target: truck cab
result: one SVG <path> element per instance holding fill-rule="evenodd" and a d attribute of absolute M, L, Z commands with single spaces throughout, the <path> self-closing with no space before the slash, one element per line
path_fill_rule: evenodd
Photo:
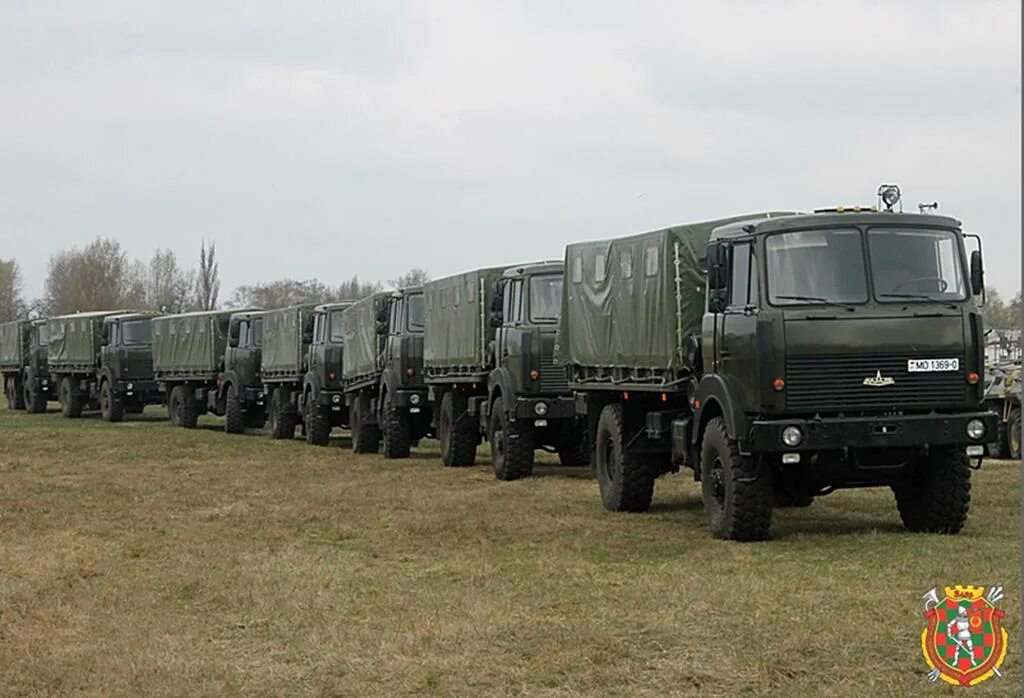
<path fill-rule="evenodd" d="M 346 405 L 343 387 L 342 366 L 344 346 L 344 333 L 343 312 L 352 302 L 340 302 L 316 306 L 313 312 L 312 334 L 307 351 L 306 374 L 304 381 L 302 412 L 304 416 L 320 409 L 330 426 L 347 426 L 349 421 L 349 411 Z"/>
<path fill-rule="evenodd" d="M 229 319 L 227 344 L 224 357 L 224 369 L 219 379 L 218 391 L 210 393 L 210 399 L 216 398 L 223 408 L 210 410 L 225 415 L 225 431 L 229 433 L 242 433 L 245 428 L 261 428 L 266 420 L 265 398 L 260 374 L 263 327 L 263 311 L 247 310 L 232 314 Z"/>
<path fill-rule="evenodd" d="M 485 408 L 480 410 L 482 428 L 490 441 L 496 475 L 501 479 L 514 479 L 531 473 L 535 448 L 554 447 L 564 465 L 580 465 L 589 462 L 582 421 L 576 418 L 575 401 L 570 392 L 565 369 L 554 362 L 554 345 L 562 307 L 563 265 L 560 260 L 510 267 L 496 283 L 490 313 L 490 322 L 496 331 L 491 350 L 493 367 L 488 378 L 488 395 Z"/>
<path fill-rule="evenodd" d="M 997 426 L 995 415 L 982 408 L 984 363 L 982 319 L 976 303 L 984 294 L 980 238 L 969 256 L 960 222 L 950 217 L 855 208 L 826 210 L 729 224 L 713 230 L 707 249 L 707 304 L 699 340 L 701 372 L 691 391 L 695 427 L 690 436 L 712 528 L 730 527 L 727 509 L 759 487 L 775 488 L 775 502 L 806 504 L 813 497 L 843 487 L 886 485 L 893 487 L 905 525 L 912 530 L 956 532 L 964 522 L 969 501 L 969 459 L 980 459 Z M 727 443 L 735 443 L 736 453 L 729 454 Z"/>
<path fill-rule="evenodd" d="M 27 331 L 27 354 L 23 382 L 24 398 L 26 410 L 31 413 L 45 413 L 47 401 L 57 399 L 50 380 L 47 360 L 48 327 L 45 319 L 35 319 L 30 321 Z"/>
<path fill-rule="evenodd" d="M 152 315 L 140 313 L 126 313 L 105 317 L 102 326 L 102 339 L 96 378 L 96 389 L 103 418 L 108 421 L 119 421 L 125 412 L 136 414 L 142 412 L 146 404 L 159 404 L 161 400 L 154 377 L 151 326 Z"/>
<path fill-rule="evenodd" d="M 424 378 L 423 352 L 424 348 L 425 308 L 422 286 L 397 290 L 383 308 L 377 319 L 377 333 L 384 336 L 378 419 L 381 429 L 384 454 L 387 458 L 408 457 L 410 447 L 426 436 L 432 435 L 432 411 Z"/>

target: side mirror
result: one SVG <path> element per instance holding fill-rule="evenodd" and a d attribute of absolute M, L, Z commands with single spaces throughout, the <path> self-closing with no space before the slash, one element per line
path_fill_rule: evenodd
<path fill-rule="evenodd" d="M 503 326 L 503 314 L 499 311 L 491 311 L 490 316 L 490 322 L 491 326 L 495 328 L 499 328 Z"/>
<path fill-rule="evenodd" d="M 708 245 L 706 249 L 706 264 L 708 275 L 708 285 L 709 291 L 719 291 L 728 287 L 728 255 L 729 247 L 723 243 L 716 242 Z"/>
<path fill-rule="evenodd" d="M 721 313 L 725 311 L 728 304 L 724 295 L 717 289 L 715 290 L 711 290 L 708 297 L 708 311 L 712 313 Z"/>
<path fill-rule="evenodd" d="M 101 333 L 102 343 L 105 344 L 109 343 L 110 337 L 110 323 L 102 323 Z"/>
<path fill-rule="evenodd" d="M 240 340 L 239 335 L 229 335 L 228 342 L 228 346 L 232 348 L 238 348 Z"/>
<path fill-rule="evenodd" d="M 971 253 L 970 262 L 970 277 L 972 292 L 975 296 L 984 296 L 984 272 L 981 254 L 980 250 L 975 250 Z"/>
<path fill-rule="evenodd" d="M 383 319 L 378 318 L 376 325 L 376 334 L 380 336 L 389 335 L 389 324 L 386 319 L 382 320 Z"/>

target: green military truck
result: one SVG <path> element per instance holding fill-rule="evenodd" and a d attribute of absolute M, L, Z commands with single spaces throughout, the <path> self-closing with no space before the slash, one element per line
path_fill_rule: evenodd
<path fill-rule="evenodd" d="M 553 353 L 561 300 L 562 266 L 557 263 L 539 263 L 513 267 L 484 269 L 427 283 L 424 288 L 426 299 L 426 332 L 423 351 L 426 378 L 445 465 L 462 466 L 474 464 L 477 445 L 485 438 L 491 443 L 491 464 L 496 477 L 506 481 L 531 475 L 536 448 L 556 449 L 563 463 L 577 465 L 587 462 L 583 421 L 577 416 L 563 368 L 554 365 Z"/>
<path fill-rule="evenodd" d="M 940 216 L 855 209 L 796 215 L 758 214 L 675 227 L 626 238 L 568 246 L 564 263 L 566 276 L 557 355 L 577 395 L 577 410 L 587 418 L 603 505 L 613 511 L 644 511 L 650 505 L 655 477 L 684 465 L 694 469 L 714 537 L 755 541 L 769 536 L 773 504 L 808 504 L 812 498 L 844 487 L 887 486 L 893 488 L 902 520 L 909 530 L 955 533 L 964 525 L 970 501 L 970 458 L 980 458 L 998 419 L 982 406 L 983 337 L 981 317 L 975 304 L 983 285 L 980 246 L 968 259 L 959 221 Z"/>
<path fill-rule="evenodd" d="M 349 411 L 345 403 L 342 385 L 342 364 L 344 351 L 343 312 L 351 303 L 342 302 L 314 306 L 298 306 L 266 312 L 264 316 L 264 336 L 261 369 L 264 392 L 270 403 L 268 419 L 272 438 L 279 439 L 293 438 L 296 427 L 302 425 L 307 442 L 313 445 L 328 445 L 331 428 L 349 426 Z"/>
<path fill-rule="evenodd" d="M 125 413 L 140 414 L 146 405 L 157 402 L 159 398 L 154 377 L 151 337 L 152 314 L 120 310 L 116 311 L 98 311 L 53 317 L 47 320 L 48 336 L 47 357 L 48 369 L 54 384 L 58 386 L 58 396 L 63 416 L 72 418 L 79 417 L 85 408 L 100 409 L 103 420 L 114 422 L 122 420 Z"/>
<path fill-rule="evenodd" d="M 412 445 L 432 434 L 431 417 L 423 375 L 424 304 L 422 287 L 375 294 L 356 303 L 344 312 L 344 344 L 343 376 L 347 403 L 352 417 L 353 449 L 357 452 L 376 452 L 382 443 L 385 458 L 407 458 Z"/>
<path fill-rule="evenodd" d="M 32 358 L 31 339 L 31 322 L 27 320 L 18 320 L 0 324 L 0 373 L 3 377 L 5 396 L 10 410 L 22 410 L 26 408 L 24 377 L 25 371 Z"/>
<path fill-rule="evenodd" d="M 986 386 L 984 396 L 984 405 L 1000 417 L 995 437 L 989 444 L 989 455 L 995 458 L 1010 458 L 1018 461 L 1021 457 L 1021 364 L 1017 362 L 1003 362 L 986 368 L 985 375 Z"/>
<path fill-rule="evenodd" d="M 243 433 L 246 428 L 262 428 L 266 421 L 266 403 L 262 384 L 261 363 L 264 311 L 246 310 L 232 313 L 229 318 L 227 346 L 224 350 L 223 369 L 218 379 L 218 390 L 207 394 L 207 409 L 217 414 L 223 413 L 225 419 L 224 428 L 227 433 Z"/>
<path fill-rule="evenodd" d="M 22 380 L 23 398 L 26 411 L 30 413 L 45 413 L 48 401 L 57 401 L 57 395 L 50 377 L 47 359 L 48 328 L 46 319 L 29 320 L 24 346 Z"/>

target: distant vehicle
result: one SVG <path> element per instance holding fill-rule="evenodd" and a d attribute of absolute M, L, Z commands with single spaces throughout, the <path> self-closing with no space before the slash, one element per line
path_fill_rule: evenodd
<path fill-rule="evenodd" d="M 445 466 L 465 466 L 474 464 L 477 446 L 485 439 L 491 443 L 491 465 L 497 479 L 512 480 L 531 475 L 537 448 L 555 449 L 564 465 L 583 465 L 589 461 L 583 420 L 578 418 L 563 368 L 555 366 L 553 354 L 558 320 L 561 312 L 562 264 L 555 262 L 484 269 L 425 283 L 426 323 L 424 354 L 427 387 Z"/>
<path fill-rule="evenodd" d="M 233 313 L 229 317 L 227 346 L 224 351 L 223 370 L 218 380 L 218 392 L 208 394 L 214 397 L 214 404 L 207 407 L 216 413 L 220 409 L 226 419 L 224 425 L 226 433 L 243 433 L 246 428 L 262 428 L 266 420 L 266 401 L 261 379 L 261 358 L 264 311 L 247 310 Z"/>
<path fill-rule="evenodd" d="M 714 537 L 755 541 L 769 537 L 773 505 L 799 505 L 843 487 L 891 486 L 907 529 L 956 534 L 964 524 L 970 501 L 970 459 L 980 459 L 999 419 L 982 404 L 983 344 L 982 320 L 975 303 L 984 288 L 980 245 L 968 258 L 960 221 L 947 217 L 857 208 L 802 214 L 764 213 L 680 226 L 620 239 L 568 245 L 564 265 L 566 279 L 556 359 L 567 368 L 580 415 L 587 420 L 603 505 L 614 511 L 645 511 L 651 502 L 655 477 L 686 465 L 701 483 L 705 510 Z"/>
<path fill-rule="evenodd" d="M 50 379 L 47 361 L 47 325 L 45 319 L 11 321 L 0 325 L 0 372 L 3 376 L 5 393 L 9 409 L 23 409 L 30 413 L 44 413 L 48 402 L 57 399 L 57 394 Z"/>
<path fill-rule="evenodd" d="M 385 458 L 405 458 L 422 438 L 433 435 L 431 406 L 428 402 L 423 369 L 424 304 L 422 287 L 375 294 L 358 302 L 343 313 L 345 346 L 343 372 L 346 400 L 353 422 L 353 449 L 357 452 L 375 452 L 381 447 Z"/>
<path fill-rule="evenodd" d="M 985 382 L 984 405 L 1000 416 L 994 440 L 989 444 L 989 455 L 996 458 L 1010 458 L 1018 461 L 1021 457 L 1021 363 L 1007 362 L 988 367 L 985 374 Z"/>
<path fill-rule="evenodd" d="M 154 404 L 160 401 L 154 376 L 151 331 L 152 314 L 121 310 L 117 311 L 99 311 L 52 317 L 47 320 L 48 335 L 47 360 L 49 372 L 56 386 L 63 416 L 72 418 L 79 417 L 85 409 L 99 409 L 103 420 L 111 422 L 121 421 L 125 413 L 140 414 L 147 404 Z"/>

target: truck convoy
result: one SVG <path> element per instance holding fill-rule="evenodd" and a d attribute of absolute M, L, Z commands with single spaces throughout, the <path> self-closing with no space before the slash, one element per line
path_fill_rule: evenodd
<path fill-rule="evenodd" d="M 298 306 L 265 312 L 264 318 L 264 336 L 261 369 L 264 392 L 270 399 L 269 422 L 272 439 L 293 438 L 296 427 L 302 424 L 307 442 L 313 445 L 328 445 L 332 428 L 349 425 L 349 410 L 345 404 L 342 386 L 342 367 L 344 344 L 342 313 L 352 303 L 342 302 L 315 306 Z"/>
<path fill-rule="evenodd" d="M 562 463 L 575 465 L 588 462 L 583 421 L 577 418 L 563 368 L 555 367 L 553 353 L 561 300 L 562 266 L 558 263 L 539 263 L 506 268 L 488 268 L 426 283 L 425 287 L 427 331 L 424 342 L 424 361 L 429 394 L 445 466 L 466 466 L 475 463 L 476 446 L 485 438 L 491 443 L 491 464 L 497 479 L 512 480 L 531 475 L 536 448 L 548 447 L 558 451 Z"/>
<path fill-rule="evenodd" d="M 50 375 L 57 388 L 62 414 L 70 418 L 79 417 L 84 409 L 99 409 L 103 420 L 113 422 L 121 421 L 125 412 L 133 414 L 141 413 L 146 405 L 159 400 L 153 373 L 150 314 L 120 310 L 83 313 L 54 317 L 47 320 L 48 335 L 47 362 Z"/>
<path fill-rule="evenodd" d="M 356 303 L 344 312 L 344 350 L 343 375 L 347 405 L 353 417 L 353 447 L 356 452 L 375 452 L 380 442 L 385 459 L 409 457 L 411 447 L 433 432 L 431 413 L 423 371 L 424 304 L 422 287 L 375 294 Z"/>
<path fill-rule="evenodd" d="M 796 215 L 758 214 L 681 226 L 616 240 L 568 245 L 564 262 L 566 278 L 557 359 L 567 367 L 579 414 L 587 419 L 603 505 L 613 511 L 644 511 L 650 504 L 655 477 L 686 465 L 701 483 L 705 510 L 713 536 L 750 541 L 769 537 L 773 503 L 804 503 L 843 487 L 890 486 L 903 521 L 908 530 L 957 533 L 965 522 L 970 500 L 970 458 L 980 458 L 998 420 L 982 406 L 983 332 L 975 300 L 984 288 L 980 246 L 967 258 L 960 222 L 950 217 L 857 209 Z"/>
<path fill-rule="evenodd" d="M 1021 364 L 1017 362 L 1004 362 L 986 368 L 985 379 L 984 405 L 998 415 L 999 419 L 996 432 L 990 436 L 996 437 L 989 443 L 989 455 L 998 458 L 1010 458 L 1018 461 L 1021 457 Z"/>
<path fill-rule="evenodd" d="M 0 373 L 3 377 L 5 393 L 9 409 L 24 409 L 31 413 L 41 413 L 45 411 L 48 400 L 57 399 L 50 382 L 47 364 L 47 327 L 45 319 L 11 321 L 0 325 Z"/>

